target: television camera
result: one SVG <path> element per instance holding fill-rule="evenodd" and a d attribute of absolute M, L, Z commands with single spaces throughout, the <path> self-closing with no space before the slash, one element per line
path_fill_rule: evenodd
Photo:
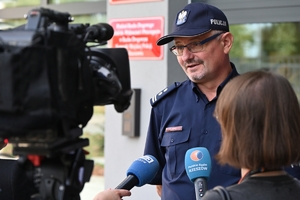
<path fill-rule="evenodd" d="M 130 79 L 129 61 L 126 49 L 122 48 L 98 48 L 112 38 L 114 32 L 112 27 L 106 23 L 93 25 L 85 24 L 71 24 L 73 18 L 69 13 L 59 12 L 44 8 L 38 8 L 27 12 L 27 24 L 11 29 L 0 31 L 0 142 L 11 143 L 13 147 L 13 154 L 20 156 L 18 162 L 24 166 L 35 185 L 37 192 L 32 195 L 31 199 L 59 200 L 66 199 L 80 199 L 79 194 L 83 188 L 85 182 L 89 181 L 93 168 L 93 161 L 85 159 L 86 153 L 82 148 L 89 145 L 88 139 L 80 137 L 83 129 L 93 115 L 93 106 L 113 104 L 117 112 L 122 112 L 129 107 L 132 94 Z"/>

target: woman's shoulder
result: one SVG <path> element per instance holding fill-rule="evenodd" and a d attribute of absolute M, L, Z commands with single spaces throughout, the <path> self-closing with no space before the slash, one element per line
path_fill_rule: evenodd
<path fill-rule="evenodd" d="M 207 191 L 203 197 L 202 200 L 218 200 L 222 199 L 222 197 L 217 190 L 212 189 L 212 190 Z"/>
<path fill-rule="evenodd" d="M 286 199 L 299 199 L 300 193 L 300 181 L 289 176 L 278 176 L 278 177 L 250 178 L 247 179 L 241 183 L 224 188 L 225 187 L 216 187 L 213 189 L 206 192 L 202 200 L 228 200 L 253 199 L 257 200 L 262 199 Z M 224 193 L 228 193 L 227 198 L 222 197 Z"/>
<path fill-rule="evenodd" d="M 226 187 L 221 186 L 217 186 L 213 188 L 213 189 L 206 192 L 203 198 L 203 200 L 221 200 L 219 199 L 226 200 L 231 200 L 231 198 L 229 192 Z"/>
<path fill-rule="evenodd" d="M 233 200 L 248 199 L 243 197 L 248 196 L 247 186 L 245 189 L 244 185 L 241 185 L 237 184 L 227 187 L 217 186 L 214 188 L 206 192 L 203 198 L 203 200 Z"/>

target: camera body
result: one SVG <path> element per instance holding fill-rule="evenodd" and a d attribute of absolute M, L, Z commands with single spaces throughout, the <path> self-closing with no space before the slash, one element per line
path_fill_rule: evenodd
<path fill-rule="evenodd" d="M 113 36 L 113 29 L 107 24 L 99 24 L 91 26 L 87 24 L 69 24 L 73 20 L 70 14 L 58 12 L 44 8 L 40 8 L 29 11 L 26 24 L 13 29 L 0 31 L 0 141 L 6 140 L 14 145 L 15 154 L 36 154 L 47 155 L 70 146 L 74 148 L 88 145 L 88 141 L 78 138 L 82 133 L 82 129 L 88 122 L 93 114 L 93 106 L 113 104 L 117 112 L 122 112 L 129 107 L 132 93 L 130 82 L 130 72 L 128 55 L 126 49 L 120 48 L 98 48 Z M 95 46 L 87 46 L 91 41 Z"/>

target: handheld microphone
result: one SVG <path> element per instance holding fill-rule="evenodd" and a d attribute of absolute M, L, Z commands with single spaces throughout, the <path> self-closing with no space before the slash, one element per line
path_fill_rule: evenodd
<path fill-rule="evenodd" d="M 125 189 L 129 190 L 133 188 L 134 186 L 138 186 L 139 187 L 144 185 L 149 182 L 154 178 L 157 173 L 159 169 L 159 164 L 156 158 L 150 155 L 144 155 L 133 162 L 127 171 L 127 177 L 115 188 L 118 189 Z"/>
<path fill-rule="evenodd" d="M 207 180 L 210 174 L 211 170 L 211 158 L 209 153 L 207 149 L 203 147 L 197 147 L 188 150 L 185 155 L 185 169 L 188 176 L 190 180 L 194 183 L 196 196 L 196 200 L 200 200 L 204 195 L 207 190 Z"/>
<path fill-rule="evenodd" d="M 89 27 L 88 27 L 86 31 L 88 35 L 88 39 L 94 40 L 98 40 L 98 42 L 102 41 L 106 41 L 111 39 L 113 37 L 114 33 L 114 29 L 109 24 L 104 23 L 100 23 L 93 25 Z"/>

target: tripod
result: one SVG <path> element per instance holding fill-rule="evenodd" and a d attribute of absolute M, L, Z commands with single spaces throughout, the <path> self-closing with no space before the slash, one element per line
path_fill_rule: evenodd
<path fill-rule="evenodd" d="M 37 189 L 37 193 L 32 195 L 31 200 L 80 200 L 80 195 L 79 195 L 83 188 L 85 183 L 89 181 L 93 169 L 94 163 L 92 160 L 85 160 L 85 152 L 82 147 L 87 146 L 89 142 L 88 139 L 77 138 L 72 140 L 67 140 L 59 145 L 55 149 L 19 147 L 14 147 L 14 154 L 20 155 L 19 162 L 31 173 L 29 173 Z M 32 165 L 29 168 L 28 165 Z"/>

